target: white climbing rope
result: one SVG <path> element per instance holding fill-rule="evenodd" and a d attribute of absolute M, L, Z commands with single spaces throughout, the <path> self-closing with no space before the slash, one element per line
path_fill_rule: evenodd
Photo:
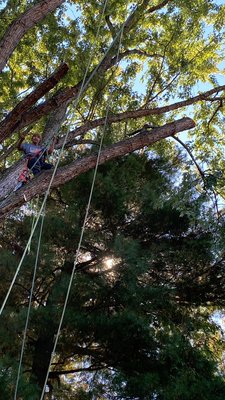
<path fill-rule="evenodd" d="M 20 356 L 19 366 L 17 375 L 17 379 L 15 387 L 14 400 L 16 400 L 17 396 L 19 382 L 25 345 L 28 326 L 34 287 L 39 255 L 40 245 L 43 225 L 44 217 L 42 214 L 42 219 L 40 231 L 34 269 L 31 289 L 28 309 L 22 344 Z M 1 308 L 0 312 L 0 316 L 5 306 L 7 300 L 19 271 L 26 253 L 29 252 L 31 241 L 42 211 L 45 207 L 50 187 L 57 169 L 58 164 L 61 157 L 62 152 L 66 143 L 69 131 L 69 129 L 65 138 L 57 161 L 58 161 L 54 169 L 52 178 L 51 180 L 41 207 L 36 219 L 36 223 L 34 218 L 32 224 L 31 233 L 28 242 L 18 267 L 16 273 L 10 286 L 9 290 Z M 81 95 L 84 90 L 84 83 L 91 63 L 94 52 L 94 48 L 93 48 L 87 65 L 85 73 L 75 106 L 74 113 L 79 100 Z M 101 16 L 101 20 L 104 14 L 107 2 L 107 0 L 105 0 Z M 95 40 L 96 43 L 98 38 L 101 24 L 99 24 Z"/>
<path fill-rule="evenodd" d="M 60 161 L 66 144 L 69 133 L 69 130 L 67 130 L 62 146 L 60 150 L 59 155 L 52 174 L 49 184 L 47 189 L 35 223 L 22 256 L 11 283 L 4 300 L 0 309 L 0 317 L 4 309 L 9 296 L 14 285 L 16 279 L 19 272 L 27 251 L 28 247 L 29 247 L 38 222 L 46 202 L 50 191 L 51 186 L 53 181 Z M 117 34 L 109 48 L 107 50 L 105 54 L 102 58 L 98 66 L 94 69 L 85 83 L 85 79 L 86 79 L 91 60 L 89 61 L 82 83 L 80 90 L 78 94 L 77 98 L 74 103 L 74 113 L 81 97 L 88 85 L 94 76 L 97 72 L 99 66 L 102 62 L 111 49 L 118 39 L 121 29 Z"/>
<path fill-rule="evenodd" d="M 45 382 L 41 399 L 42 400 L 44 395 L 52 360 L 60 333 L 63 320 L 70 292 L 78 258 L 82 240 L 90 206 L 95 181 L 100 158 L 101 151 L 105 129 L 106 127 L 109 109 L 109 101 L 106 115 L 105 122 L 97 159 L 91 190 L 81 234 L 74 264 L 64 306 L 55 343 L 50 362 L 48 371 Z M 62 146 L 47 189 L 36 220 L 31 230 L 31 233 L 17 269 L 12 281 L 9 289 L 0 310 L 0 316 L 3 311 L 16 279 L 26 254 L 30 246 L 31 241 L 41 215 L 45 207 L 51 186 L 53 181 L 67 141 L 69 130 L 67 130 Z M 118 63 L 119 53 L 124 25 L 123 24 L 110 46 L 95 69 L 91 73 L 87 80 L 86 79 L 92 58 L 92 54 L 87 66 L 78 96 L 74 102 L 74 113 L 81 97 L 92 79 L 97 72 L 99 67 L 111 49 L 115 44 L 117 40 L 119 40 L 119 44 L 117 53 L 116 64 Z M 24 333 L 24 337 L 21 352 L 19 368 L 16 385 L 15 398 L 17 393 L 24 349 L 25 347 L 26 334 L 29 320 L 30 309 L 28 313 Z M 41 228 L 39 241 L 35 265 L 35 269 L 32 284 L 32 289 L 30 297 L 29 309 L 31 304 L 37 265 L 39 251 L 40 245 L 42 228 Z M 104 4 L 103 16 L 107 0 L 106 0 Z M 99 26 L 98 32 L 99 34 L 100 24 Z M 42 221 L 42 227 L 43 225 L 43 219 Z"/>
<path fill-rule="evenodd" d="M 30 314 L 32 302 L 33 294 L 35 283 L 36 275 L 38 264 L 40 249 L 42 233 L 44 220 L 45 213 L 43 211 L 40 228 L 38 242 L 36 256 L 33 274 L 32 283 L 30 291 L 29 301 L 27 314 L 22 343 L 20 357 L 16 383 L 15 388 L 14 396 L 14 400 L 17 400 L 17 395 L 20 376 L 22 364 L 23 357 L 25 346 L 26 338 L 28 327 Z"/>
<path fill-rule="evenodd" d="M 99 147 L 98 154 L 95 167 L 94 172 L 89 198 L 83 223 L 80 237 L 78 245 L 71 275 L 62 312 L 57 332 L 55 338 L 53 349 L 51 355 L 49 364 L 40 400 L 43 400 L 48 379 L 52 362 L 54 356 L 61 330 L 66 310 L 71 289 L 76 269 L 76 267 L 79 255 L 84 233 L 87 220 L 91 202 L 95 183 L 98 168 L 99 164 L 102 146 L 105 132 L 108 118 L 109 110 L 111 102 L 111 95 L 108 101 L 105 120 L 103 130 Z M 117 66 L 122 37 L 123 33 L 123 29 L 124 25 L 123 24 L 120 30 L 120 35 L 118 48 L 116 58 L 116 66 Z"/>

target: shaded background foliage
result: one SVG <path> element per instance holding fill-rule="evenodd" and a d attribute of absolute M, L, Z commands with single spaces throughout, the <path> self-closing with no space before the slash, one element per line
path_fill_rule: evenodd
<path fill-rule="evenodd" d="M 225 393 L 223 362 L 223 334 L 211 318 L 214 311 L 224 307 L 224 217 L 211 201 L 215 188 L 223 195 L 223 175 L 215 179 L 216 173 L 224 168 L 223 108 L 208 122 L 214 111 L 214 99 L 209 104 L 204 102 L 187 109 L 139 119 L 131 119 L 107 127 L 104 140 L 105 147 L 127 136 L 145 123 L 161 125 L 188 111 L 198 123 L 189 138 L 189 145 L 199 163 L 210 170 L 207 187 L 193 168 L 193 164 L 188 157 L 171 139 L 107 163 L 99 167 L 81 251 L 60 338 L 49 377 L 49 398 L 103 399 L 107 398 L 176 400 L 181 399 L 223 400 Z M 124 57 L 114 74 L 111 69 L 97 75 L 74 111 L 72 104 L 66 122 L 59 128 L 59 138 L 64 137 L 67 124 L 72 128 L 89 120 L 104 116 L 111 95 L 110 115 L 139 108 L 158 107 L 169 102 L 185 99 L 196 94 L 196 83 L 205 83 L 217 86 L 217 76 L 223 56 L 224 32 L 224 6 L 218 7 L 214 1 L 200 0 L 196 2 L 175 0 L 153 13 L 147 13 L 156 2 L 137 12 L 137 28 L 124 33 L 121 51 Z M 45 377 L 77 248 L 93 175 L 91 170 L 51 192 L 46 210 L 39 262 L 18 396 L 24 399 L 38 399 Z M 71 71 L 50 94 L 77 84 L 83 77 L 94 43 L 99 20 L 95 18 L 101 11 L 99 1 L 65 2 L 56 12 L 49 15 L 22 39 L 2 73 L 0 104 L 3 118 L 28 92 L 52 73 L 62 60 L 68 63 Z M 35 262 L 38 228 L 17 280 L 1 319 L 0 336 L 1 367 L 0 372 L 0 391 L 5 399 L 12 398 L 18 366 L 19 353 L 29 299 L 33 266 Z M 3 300 L 28 238 L 38 205 L 35 201 L 2 222 L 0 273 L 0 296 Z M 92 58 L 92 67 L 97 64 L 106 50 L 132 4 L 121 0 L 107 5 L 99 37 Z M 102 132 L 102 127 L 87 133 L 85 138 L 95 140 L 95 145 L 72 146 L 63 154 L 62 165 L 96 152 Z M 0 14 L 2 34 L 10 21 L 37 2 L 8 2 Z M 33 132 L 43 132 L 48 117 L 44 116 L 33 126 Z M 15 162 L 19 155 L 14 152 L 1 164 L 2 170 Z M 4 150 L 14 143 L 17 137 L 17 131 L 4 142 Z M 137 82 L 143 81 L 142 90 L 137 92 Z M 52 96 L 48 93 L 42 100 L 47 100 Z"/>
<path fill-rule="evenodd" d="M 87 387 L 90 392 L 87 398 L 112 398 L 169 399 L 181 398 L 222 399 L 225 391 L 222 372 L 223 339 L 218 329 L 210 319 L 213 309 L 220 301 L 219 285 L 215 286 L 217 291 L 213 292 L 210 288 L 218 273 L 214 253 L 213 229 L 206 229 L 202 219 L 202 210 L 205 200 L 195 189 L 190 181 L 189 194 L 192 199 L 193 214 L 180 213 L 179 204 L 183 207 L 182 181 L 179 186 L 173 184 L 174 175 L 178 170 L 169 159 L 161 157 L 149 158 L 148 152 L 128 156 L 100 167 L 86 230 L 78 265 L 50 378 L 56 398 L 66 398 L 66 392 L 82 400 Z M 91 171 L 52 193 L 45 218 L 40 259 L 27 340 L 20 391 L 24 398 L 29 398 L 23 384 L 35 399 L 35 382 L 42 382 L 41 366 L 46 362 L 58 324 L 72 267 L 92 175 Z M 18 353 L 26 314 L 32 270 L 35 258 L 37 233 L 5 311 L 1 328 L 2 346 L 2 383 L 7 389 L 9 398 L 16 369 Z M 12 252 L 11 246 L 15 241 L 18 248 L 23 248 L 32 223 L 32 215 L 20 220 L 11 221 L 11 227 L 6 223 L 4 235 L 7 249 L 1 262 L 1 282 L 6 282 L 5 274 L 12 275 L 18 258 L 18 251 Z M 65 374 L 71 377 L 69 381 L 61 380 L 61 387 L 57 389 L 57 377 Z M 5 294 L 5 284 L 0 293 Z M 220 277 L 221 291 L 224 285 Z M 89 375 L 89 384 L 84 383 Z M 83 377 L 82 371 L 88 370 Z M 222 260 L 219 268 L 223 268 Z"/>

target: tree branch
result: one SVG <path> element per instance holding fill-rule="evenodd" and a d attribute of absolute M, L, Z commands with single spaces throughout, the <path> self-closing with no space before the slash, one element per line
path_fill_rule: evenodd
<path fill-rule="evenodd" d="M 106 14 L 105 19 L 105 20 L 111 33 L 113 39 L 115 37 L 116 33 L 115 27 L 113 25 L 108 14 L 107 16 Z"/>
<path fill-rule="evenodd" d="M 205 179 L 204 173 L 198 164 L 189 148 L 185 143 L 175 136 L 173 136 L 174 139 L 183 146 L 191 158 L 195 165 L 200 175 L 203 180 L 204 183 L 204 177 Z"/>
<path fill-rule="evenodd" d="M 99 161 L 99 165 L 108 161 L 127 154 L 144 147 L 152 144 L 158 141 L 182 131 L 193 128 L 195 124 L 193 120 L 189 118 L 184 118 L 167 124 L 161 127 L 153 129 L 150 132 L 146 130 L 128 139 L 116 143 L 102 150 Z M 48 187 L 52 172 L 47 170 L 46 172 L 35 178 L 28 184 L 1 202 L 0 209 L 0 216 L 1 218 L 22 205 L 27 201 L 29 201 L 38 194 L 44 193 Z M 52 188 L 57 187 L 69 181 L 75 177 L 95 167 L 97 158 L 96 153 L 75 161 L 68 165 L 58 168 L 57 172 L 53 181 Z"/>
<path fill-rule="evenodd" d="M 81 372 L 92 372 L 104 369 L 107 366 L 93 366 L 95 365 L 85 368 L 77 368 L 68 370 L 52 371 L 49 374 L 49 379 L 55 378 L 59 376 L 60 375 L 64 375 L 73 374 Z"/>
<path fill-rule="evenodd" d="M 0 124 L 0 143 L 8 137 L 17 127 L 23 117 L 23 113 L 30 109 L 36 102 L 53 88 L 54 88 L 61 79 L 65 76 L 69 69 L 68 65 L 66 63 L 62 63 L 50 77 L 43 82 L 31 93 L 22 100 L 7 116 Z"/>
<path fill-rule="evenodd" d="M 127 111 L 123 113 L 115 115 L 109 118 L 108 122 L 111 123 L 123 121 L 132 118 L 134 119 L 152 115 L 161 115 L 167 112 L 174 111 L 174 110 L 188 106 L 203 100 L 208 102 L 208 97 L 215 93 L 218 93 L 225 90 L 225 85 L 222 85 L 200 94 L 187 100 L 180 101 L 166 106 L 151 108 L 153 109 L 141 109 L 133 111 Z M 58 105 L 71 98 L 72 92 L 74 93 L 79 91 L 79 87 L 74 87 L 73 89 L 68 89 L 55 97 L 38 106 L 29 112 L 24 114 L 21 123 L 17 128 L 21 129 L 26 126 L 41 118 L 42 116 L 51 111 Z M 102 118 L 90 123 L 92 127 L 91 130 L 97 126 L 104 125 L 104 118 Z M 83 125 L 83 127 L 79 129 L 85 133 L 86 125 Z"/>
<path fill-rule="evenodd" d="M 180 101 L 166 106 L 145 109 L 141 108 L 136 110 L 126 111 L 123 113 L 111 115 L 108 118 L 107 123 L 110 124 L 128 120 L 131 119 L 136 119 L 153 115 L 161 115 L 167 112 L 173 111 L 177 109 L 185 107 L 203 100 L 206 101 L 212 101 L 210 97 L 213 93 L 217 93 L 221 91 L 225 90 L 225 85 L 223 85 L 200 94 L 187 100 Z M 68 148 L 69 142 L 73 143 L 75 137 L 85 135 L 88 131 L 97 128 L 95 127 L 103 126 L 105 122 L 105 118 L 100 118 L 95 120 L 87 122 L 69 133 L 67 143 Z M 60 148 L 64 139 L 62 137 L 57 144 L 56 148 Z"/>
<path fill-rule="evenodd" d="M 163 58 L 164 56 L 162 54 L 156 53 L 149 53 L 143 50 L 137 49 L 129 49 L 123 52 L 119 53 L 119 58 L 120 60 L 125 57 L 127 56 L 134 55 L 138 54 L 137 55 L 146 57 L 151 58 L 155 57 L 159 58 Z"/>
<path fill-rule="evenodd" d="M 73 100 L 77 96 L 79 92 L 82 84 L 83 90 L 83 94 L 88 86 L 91 80 L 95 73 L 101 75 L 110 68 L 117 62 L 117 57 L 115 57 L 118 45 L 120 35 L 118 33 L 102 59 L 99 63 L 87 76 L 86 80 L 83 85 L 82 82 L 80 82 L 72 88 L 67 88 L 59 92 L 54 96 L 50 99 L 43 103 L 39 105 L 32 110 L 23 114 L 20 124 L 17 127 L 17 129 L 21 129 L 26 126 L 38 120 L 38 119 L 54 110 L 55 108 L 61 106 L 65 102 L 69 102 Z M 144 0 L 128 17 L 123 26 L 123 36 L 125 37 L 128 33 L 138 22 L 141 14 L 146 14 L 146 8 L 150 0 Z M 160 4 L 162 6 L 167 3 L 167 2 L 172 0 L 168 0 Z M 153 8 L 149 11 L 154 12 Z M 162 7 L 157 6 L 156 10 L 157 9 Z M 123 57 L 122 53 L 119 57 Z"/>
<path fill-rule="evenodd" d="M 209 126 L 215 116 L 221 107 L 222 109 L 223 107 L 223 100 L 221 97 L 219 100 L 219 104 L 213 113 L 210 119 L 207 124 L 208 126 L 209 129 Z M 215 101 L 215 99 L 214 99 L 210 101 Z M 216 98 L 217 100 L 219 99 L 217 98 Z"/>
<path fill-rule="evenodd" d="M 18 44 L 27 31 L 33 27 L 39 22 L 47 15 L 52 12 L 60 5 L 65 1 L 63 0 L 42 0 L 29 9 L 24 13 L 17 18 L 8 28 L 5 33 L 0 43 L 0 72 L 1 72 L 8 60 L 11 55 Z"/>

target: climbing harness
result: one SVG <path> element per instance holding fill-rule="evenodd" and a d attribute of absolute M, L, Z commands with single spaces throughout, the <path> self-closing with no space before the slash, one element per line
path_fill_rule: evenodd
<path fill-rule="evenodd" d="M 23 186 L 29 181 L 32 179 L 31 174 L 32 171 L 38 166 L 41 173 L 41 167 L 39 167 L 39 165 L 42 158 L 42 156 L 45 160 L 45 154 L 47 150 L 47 144 L 43 149 L 38 151 L 32 155 L 25 155 L 24 160 L 25 158 L 24 166 L 18 178 L 18 181 L 14 189 L 13 188 L 13 192 L 15 192 L 21 188 Z M 29 167 L 29 164 L 32 159 L 34 159 L 37 158 L 33 165 Z"/>
<path fill-rule="evenodd" d="M 25 347 L 25 344 L 28 327 L 29 320 L 31 307 L 35 282 L 39 256 L 41 241 L 44 219 L 44 209 L 42 216 L 41 224 L 39 234 L 37 249 L 35 263 L 33 274 L 32 282 L 29 299 L 28 309 L 25 326 L 24 330 L 22 343 L 20 355 L 19 365 L 17 373 L 17 378 L 15 388 L 14 396 L 14 400 L 17 400 L 17 393 L 22 365 L 23 355 Z"/>
<path fill-rule="evenodd" d="M 23 169 L 18 178 L 18 182 L 14 189 L 13 188 L 13 192 L 15 192 L 21 188 L 24 185 L 31 179 L 30 174 L 28 167 L 28 160 L 29 159 L 25 160 L 25 164 Z"/>

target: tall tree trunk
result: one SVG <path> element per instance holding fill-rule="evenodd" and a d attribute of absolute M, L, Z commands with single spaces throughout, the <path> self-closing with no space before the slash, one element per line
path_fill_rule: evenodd
<path fill-rule="evenodd" d="M 33 359 L 31 375 L 31 382 L 37 384 L 40 389 L 40 393 L 42 391 L 45 381 L 48 370 L 49 364 L 54 343 L 54 332 L 49 328 L 48 332 L 40 334 L 35 344 L 33 355 Z"/>
<path fill-rule="evenodd" d="M 17 19 L 10 25 L 0 43 L 0 73 L 19 42 L 29 29 L 33 27 L 39 22 L 47 15 L 55 10 L 58 6 L 62 4 L 65 0 L 42 0 L 29 9 Z"/>

